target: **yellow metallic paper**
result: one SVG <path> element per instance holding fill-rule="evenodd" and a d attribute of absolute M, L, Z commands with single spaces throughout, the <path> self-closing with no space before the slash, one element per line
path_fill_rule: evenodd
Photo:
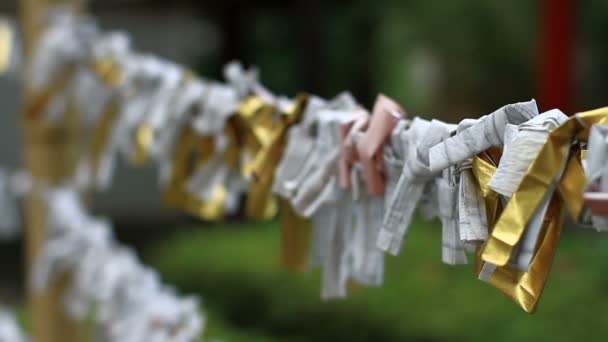
<path fill-rule="evenodd" d="M 517 190 L 494 225 L 489 239 L 479 252 L 479 263 L 488 262 L 498 266 L 488 281 L 492 285 L 504 293 L 529 313 L 534 312 L 541 295 L 549 273 L 559 237 L 565 209 L 575 218 L 579 216 L 583 206 L 582 195 L 585 182 L 585 177 L 580 160 L 581 154 L 577 146 L 572 144 L 575 140 L 584 141 L 588 138 L 590 125 L 608 122 L 608 107 L 579 114 L 551 132 L 547 141 L 531 165 Z M 557 190 L 552 197 L 542 225 L 541 234 L 535 255 L 527 272 L 520 271 L 507 264 L 515 246 L 519 241 L 529 221 L 553 182 L 558 182 Z M 480 184 L 482 188 L 486 185 Z"/>
<path fill-rule="evenodd" d="M 571 118 L 562 125 L 551 132 L 547 141 L 531 165 L 518 188 L 506 207 L 484 248 L 482 256 L 483 260 L 501 266 L 506 264 L 510 258 L 514 247 L 519 241 L 527 224 L 542 200 L 551 183 L 556 181 L 555 177 L 559 173 L 566 158 L 579 158 L 580 154 L 576 153 L 571 153 L 570 146 L 574 139 L 586 140 L 589 132 L 589 127 L 595 123 L 607 122 L 608 118 L 605 110 L 597 110 L 590 112 L 583 113 Z M 582 190 L 576 197 L 567 199 L 568 205 L 577 207 L 576 212 L 571 213 L 577 219 L 582 207 Z M 573 182 L 572 177 L 578 179 L 577 184 L 582 184 L 586 178 L 583 172 L 570 177 L 569 182 Z M 562 182 L 558 182 L 561 189 L 565 186 Z"/>
<path fill-rule="evenodd" d="M 301 95 L 296 98 L 292 107 L 284 113 L 280 113 L 277 108 L 258 97 L 250 97 L 243 101 L 239 107 L 238 116 L 243 125 L 248 129 L 244 139 L 244 147 L 252 157 L 251 161 L 243 166 L 243 174 L 247 177 L 251 178 L 252 182 L 246 205 L 246 216 L 255 219 L 268 219 L 276 215 L 277 209 L 276 200 L 271 191 L 274 176 L 274 172 L 280 161 L 286 144 L 286 135 L 289 127 L 299 121 L 307 100 L 306 95 Z"/>
<path fill-rule="evenodd" d="M 224 185 L 218 184 L 214 189 L 211 198 L 204 201 L 194 196 L 186 190 L 186 184 L 192 171 L 199 163 L 203 163 L 208 160 L 211 151 L 213 151 L 214 140 L 210 137 L 200 137 L 190 128 L 184 128 L 180 134 L 175 150 L 171 173 L 169 183 L 164 195 L 164 200 L 167 205 L 179 208 L 190 214 L 206 220 L 218 220 L 223 218 L 224 214 L 224 205 L 227 193 Z"/>
<path fill-rule="evenodd" d="M 308 247 L 310 228 L 310 224 L 308 220 L 298 215 L 294 210 L 288 200 L 282 198 L 279 199 L 280 207 L 281 241 L 281 257 L 282 263 L 291 271 L 298 272 L 305 271 L 307 264 Z"/>
<path fill-rule="evenodd" d="M 93 62 L 92 68 L 96 75 L 100 79 L 109 87 L 116 87 L 119 83 L 122 77 L 122 74 L 117 63 L 109 59 L 100 59 Z"/>
<path fill-rule="evenodd" d="M 147 161 L 148 157 L 149 151 L 153 142 L 153 138 L 154 136 L 152 127 L 149 125 L 144 123 L 137 127 L 135 133 L 134 149 L 133 153 L 132 160 L 136 165 L 141 166 Z"/>
<path fill-rule="evenodd" d="M 488 280 L 489 284 L 501 291 L 527 312 L 532 312 L 535 308 L 544 287 L 555 251 L 562 219 L 561 211 L 555 208 L 559 203 L 553 200 L 545 216 L 539 240 L 541 242 L 527 272 L 523 272 L 509 265 L 497 266 Z M 473 171 L 486 204 L 489 228 L 492 229 L 503 208 L 499 195 L 487 186 L 497 166 L 495 162 L 496 157 L 491 158 L 487 152 L 475 157 L 473 161 Z M 485 261 L 481 259 L 481 253 L 477 252 L 476 271 L 478 274 Z"/>

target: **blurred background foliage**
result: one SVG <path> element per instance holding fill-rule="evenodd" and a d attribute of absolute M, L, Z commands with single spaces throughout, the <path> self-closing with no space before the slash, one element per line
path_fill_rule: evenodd
<path fill-rule="evenodd" d="M 364 105 L 370 106 L 379 90 L 401 101 L 413 115 L 434 116 L 451 120 L 480 115 L 507 103 L 531 98 L 537 93 L 538 45 L 540 21 L 543 15 L 538 1 L 519 0 L 496 2 L 473 0 L 455 0 L 439 4 L 423 0 L 335 1 L 306 0 L 286 1 L 231 1 L 211 5 L 201 1 L 201 13 L 217 24 L 225 38 L 215 52 L 201 59 L 199 71 L 219 77 L 220 67 L 226 60 L 236 58 L 258 65 L 262 71 L 263 83 L 277 92 L 291 95 L 302 89 L 330 98 L 342 90 L 351 90 Z M 602 105 L 603 95 L 599 88 L 607 70 L 602 60 L 607 51 L 601 39 L 608 31 L 608 25 L 603 18 L 608 9 L 605 1 L 579 2 L 571 17 L 576 23 L 576 85 L 574 94 L 577 110 Z"/>
<path fill-rule="evenodd" d="M 474 115 L 473 110 L 498 107 L 514 99 L 528 99 L 534 94 L 535 42 L 538 16 L 535 2 L 526 1 L 493 2 L 457 0 L 439 4 L 426 1 L 301 1 L 281 2 L 282 6 L 275 3 L 228 1 L 222 6 L 208 11 L 202 3 L 203 13 L 232 13 L 238 43 L 227 37 L 218 52 L 203 60 L 200 70 L 204 73 L 211 73 L 228 59 L 236 58 L 255 63 L 262 71 L 263 82 L 271 89 L 291 94 L 303 89 L 329 98 L 341 91 L 350 90 L 365 106 L 370 106 L 379 89 L 401 101 L 409 111 L 418 115 L 438 115 L 444 117 Z M 494 87 L 496 91 L 488 92 L 486 87 Z"/>

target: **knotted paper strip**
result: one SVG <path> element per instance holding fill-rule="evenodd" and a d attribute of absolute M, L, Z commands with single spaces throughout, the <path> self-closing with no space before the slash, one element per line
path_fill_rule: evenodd
<path fill-rule="evenodd" d="M 451 265 L 466 264 L 467 260 L 463 244 L 461 240 L 459 231 L 458 208 L 458 188 L 453 182 L 452 174 L 447 170 L 444 171 L 442 176 L 436 179 L 439 208 L 439 214 L 442 225 L 442 261 L 447 264 Z"/>
<path fill-rule="evenodd" d="M 479 187 L 472 170 L 473 159 L 467 159 L 456 165 L 452 166 L 453 172 L 458 179 L 459 194 L 458 205 L 459 228 L 460 240 L 470 245 L 476 245 L 486 240 L 489 233 L 487 220 L 485 203 L 481 194 Z M 479 120 L 473 119 L 465 119 L 460 122 L 457 129 L 456 134 L 458 134 L 479 122 Z"/>
<path fill-rule="evenodd" d="M 408 230 L 414 211 L 417 206 L 427 183 L 437 176 L 431 172 L 428 165 L 428 149 L 447 137 L 452 126 L 436 120 L 430 122 L 416 117 L 412 122 L 411 127 L 402 133 L 408 136 L 401 139 L 408 139 L 408 149 L 401 175 L 393 194 L 385 211 L 382 227 L 377 242 L 379 248 L 394 255 L 399 254 Z"/>
<path fill-rule="evenodd" d="M 582 195 L 585 179 L 580 160 L 580 154 L 576 146 L 571 152 L 572 140 L 586 141 L 592 124 L 605 124 L 608 120 L 608 109 L 604 108 L 596 110 L 578 114 L 570 118 L 562 125 L 551 132 L 548 139 L 526 173 L 519 186 L 496 223 L 490 237 L 481 252 L 481 260 L 500 266 L 506 265 L 510 259 L 515 245 L 519 242 L 528 223 L 537 211 L 553 182 L 558 182 L 557 191 L 546 214 L 553 219 L 547 223 L 545 234 L 527 272 L 522 272 L 507 266 L 499 268 L 488 281 L 506 294 L 528 312 L 533 312 L 540 297 L 550 268 L 561 226 L 562 207 L 566 207 L 573 217 L 578 218 L 583 207 Z M 566 164 L 565 169 L 559 166 Z M 563 176 L 559 176 L 562 168 Z"/>
<path fill-rule="evenodd" d="M 486 150 L 492 146 L 503 146 L 503 142 L 505 126 L 510 123 L 513 124 L 519 124 L 525 122 L 538 115 L 538 111 L 535 100 L 512 104 L 507 105 L 488 115 L 481 118 L 477 123 L 440 143 L 430 149 L 429 159 L 431 171 L 436 172 L 440 171 L 452 165 L 456 165 Z"/>
<path fill-rule="evenodd" d="M 392 131 L 399 119 L 405 115 L 405 111 L 395 102 L 391 99 L 381 94 L 378 97 L 374 106 L 368 129 L 365 132 L 357 145 L 358 154 L 362 165 L 368 193 L 374 196 L 380 196 L 384 193 L 385 189 L 386 176 L 384 172 L 384 161 L 382 157 L 383 150 L 382 147 L 390 137 Z"/>

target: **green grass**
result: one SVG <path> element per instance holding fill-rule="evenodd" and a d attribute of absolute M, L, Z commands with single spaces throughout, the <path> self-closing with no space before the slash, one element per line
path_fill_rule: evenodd
<path fill-rule="evenodd" d="M 279 262 L 279 230 L 276 224 L 251 223 L 207 225 L 181 232 L 158 245 L 147 259 L 162 273 L 165 282 L 176 285 L 182 292 L 200 294 L 209 317 L 206 338 L 227 341 L 321 341 L 491 340 L 496 341 L 530 340 L 567 341 L 576 339 L 603 340 L 608 333 L 608 245 L 608 236 L 592 232 L 567 230 L 563 234 L 551 276 L 536 314 L 529 316 L 497 291 L 475 278 L 471 265 L 454 267 L 443 265 L 440 261 L 440 227 L 436 222 L 426 223 L 418 220 L 413 226 L 402 255 L 398 257 L 387 257 L 385 284 L 380 288 L 350 287 L 348 299 L 324 302 L 319 299 L 320 279 L 318 270 L 297 275 L 284 271 Z"/>

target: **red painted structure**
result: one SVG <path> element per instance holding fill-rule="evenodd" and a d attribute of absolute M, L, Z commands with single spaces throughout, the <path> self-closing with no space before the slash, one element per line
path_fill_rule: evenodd
<path fill-rule="evenodd" d="M 540 38 L 538 62 L 539 79 L 538 99 L 541 110 L 557 108 L 568 114 L 572 114 L 573 106 L 574 50 L 576 8 L 574 0 L 541 0 L 539 10 L 541 19 L 540 26 Z"/>

